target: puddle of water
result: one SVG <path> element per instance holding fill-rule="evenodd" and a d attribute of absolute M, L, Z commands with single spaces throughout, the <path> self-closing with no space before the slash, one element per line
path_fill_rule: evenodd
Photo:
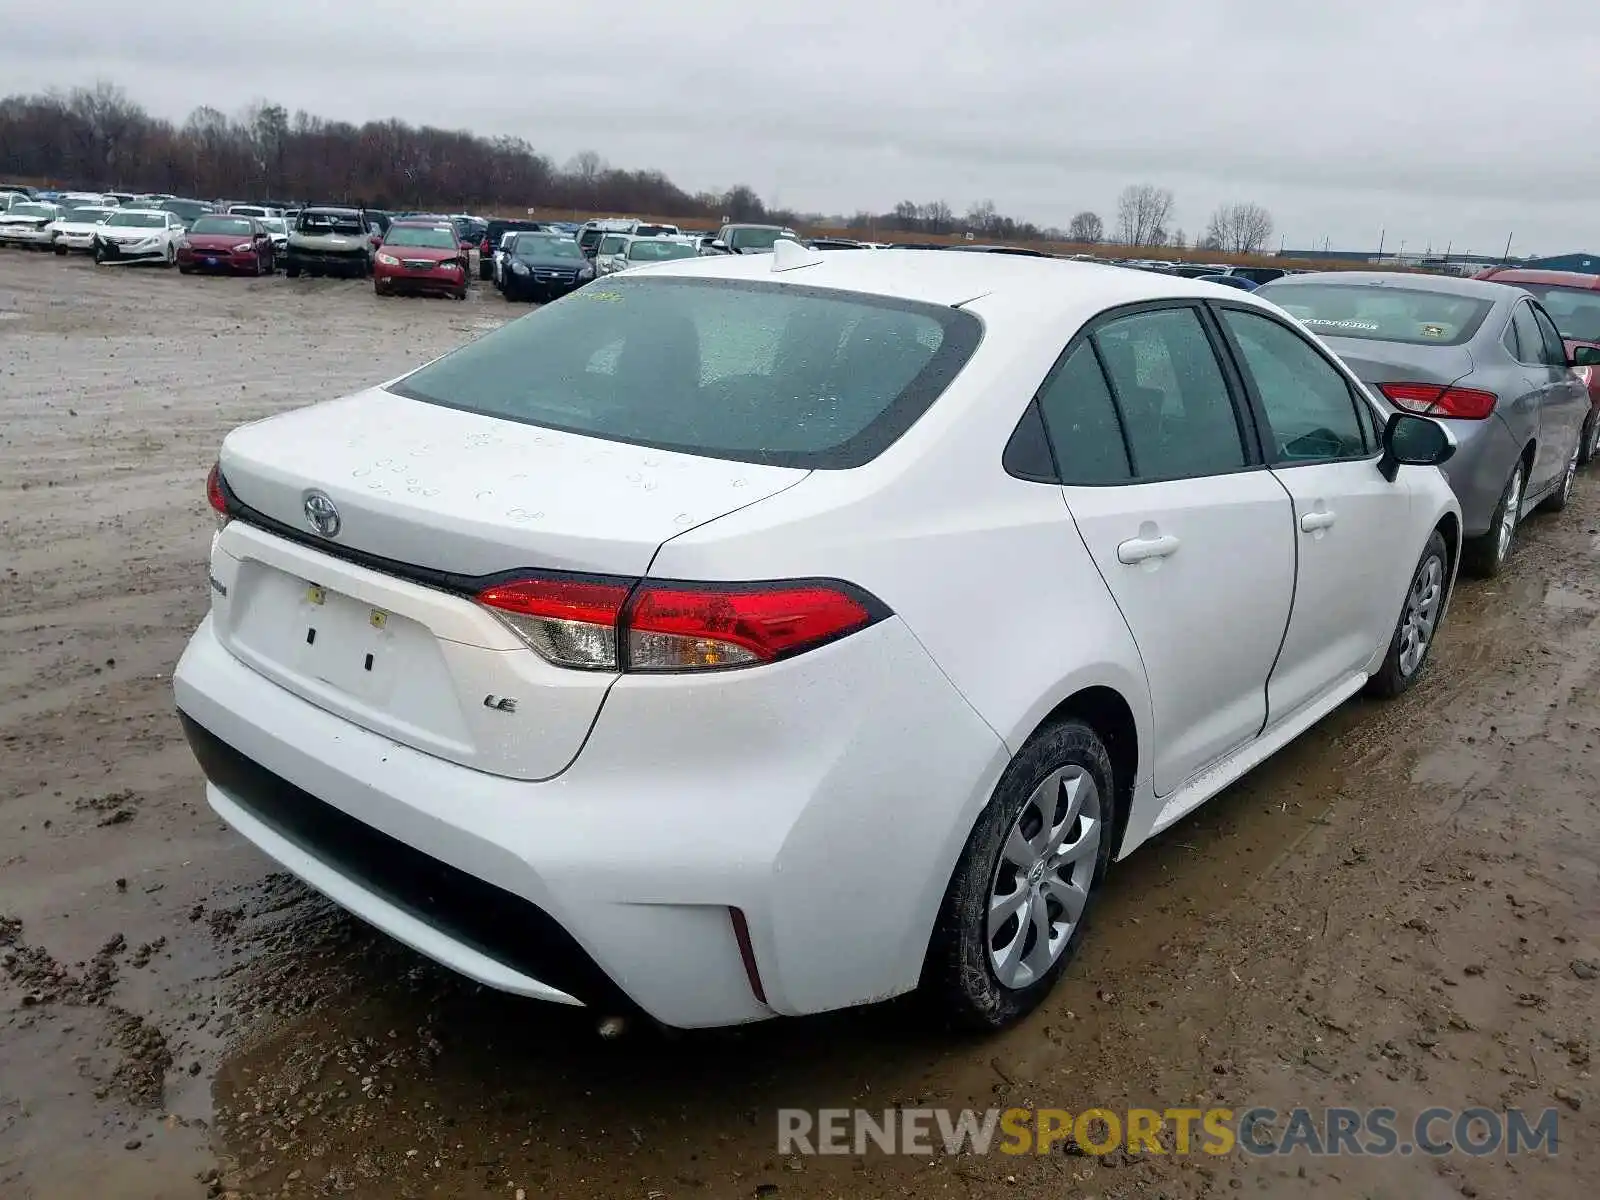
<path fill-rule="evenodd" d="M 1541 602 L 1547 607 L 1564 611 L 1593 612 L 1600 608 L 1600 602 L 1564 585 L 1552 584 L 1546 589 Z"/>

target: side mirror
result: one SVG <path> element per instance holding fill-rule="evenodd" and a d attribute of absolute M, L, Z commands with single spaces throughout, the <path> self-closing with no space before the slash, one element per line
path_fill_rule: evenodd
<path fill-rule="evenodd" d="M 1569 366 L 1600 366 L 1600 346 L 1579 345 L 1573 352 Z"/>
<path fill-rule="evenodd" d="M 1433 419 L 1408 413 L 1395 413 L 1390 416 L 1382 435 L 1382 455 L 1379 462 L 1379 471 L 1390 482 L 1394 482 L 1400 465 L 1439 466 L 1448 461 L 1457 449 L 1456 439 L 1447 428 Z"/>

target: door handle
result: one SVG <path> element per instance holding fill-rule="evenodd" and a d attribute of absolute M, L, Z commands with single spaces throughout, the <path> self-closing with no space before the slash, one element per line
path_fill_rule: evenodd
<path fill-rule="evenodd" d="M 1330 528 L 1335 524 L 1337 519 L 1336 514 L 1324 509 L 1305 513 L 1300 520 L 1300 528 L 1306 532 L 1314 532 Z"/>
<path fill-rule="evenodd" d="M 1135 565 L 1151 560 L 1169 557 L 1180 547 L 1180 540 L 1171 534 L 1131 539 L 1119 544 L 1117 548 L 1118 561 L 1126 565 Z"/>

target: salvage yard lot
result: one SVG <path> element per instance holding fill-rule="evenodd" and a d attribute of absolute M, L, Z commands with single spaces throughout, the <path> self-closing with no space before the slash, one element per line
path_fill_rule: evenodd
<path fill-rule="evenodd" d="M 1600 844 L 1596 838 L 1600 729 L 1600 476 L 1588 471 L 1567 514 L 1529 520 L 1508 574 L 1490 583 L 1463 581 L 1427 679 L 1397 704 L 1354 703 L 1117 870 L 1084 951 L 1040 1012 L 1003 1037 L 957 1041 L 908 1019 L 908 1005 L 726 1033 L 597 1041 L 585 1016 L 482 992 L 373 934 L 279 874 L 211 816 L 171 707 L 170 671 L 207 602 L 205 473 L 225 432 L 241 422 L 382 380 L 523 312 L 479 285 L 466 302 L 380 300 L 354 280 L 208 280 L 0 252 L 0 890 L 0 1196 L 24 1198 L 243 1195 L 667 1197 L 1104 1196 L 1302 1195 L 1580 1197 L 1600 1186 L 1591 1056 L 1600 1008 Z M 1139 1157 L 778 1159 L 777 1108 L 1271 1106 L 1559 1108 L 1559 1157 L 1347 1160 Z"/>

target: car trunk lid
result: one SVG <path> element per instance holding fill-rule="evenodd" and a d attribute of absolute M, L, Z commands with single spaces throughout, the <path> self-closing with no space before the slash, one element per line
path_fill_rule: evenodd
<path fill-rule="evenodd" d="M 225 527 L 213 559 L 213 617 L 219 638 L 241 661 L 309 702 L 413 748 L 486 771 L 533 780 L 560 772 L 580 748 L 614 675 L 557 667 L 543 660 L 473 596 L 488 584 L 537 570 L 643 577 L 660 544 L 680 532 L 773 494 L 805 477 L 805 470 L 751 465 L 667 452 L 529 426 L 374 391 L 244 426 L 225 439 L 219 465 L 238 518 Z M 308 516 L 307 496 L 317 494 L 313 514 L 339 516 L 332 537 L 319 534 Z"/>

